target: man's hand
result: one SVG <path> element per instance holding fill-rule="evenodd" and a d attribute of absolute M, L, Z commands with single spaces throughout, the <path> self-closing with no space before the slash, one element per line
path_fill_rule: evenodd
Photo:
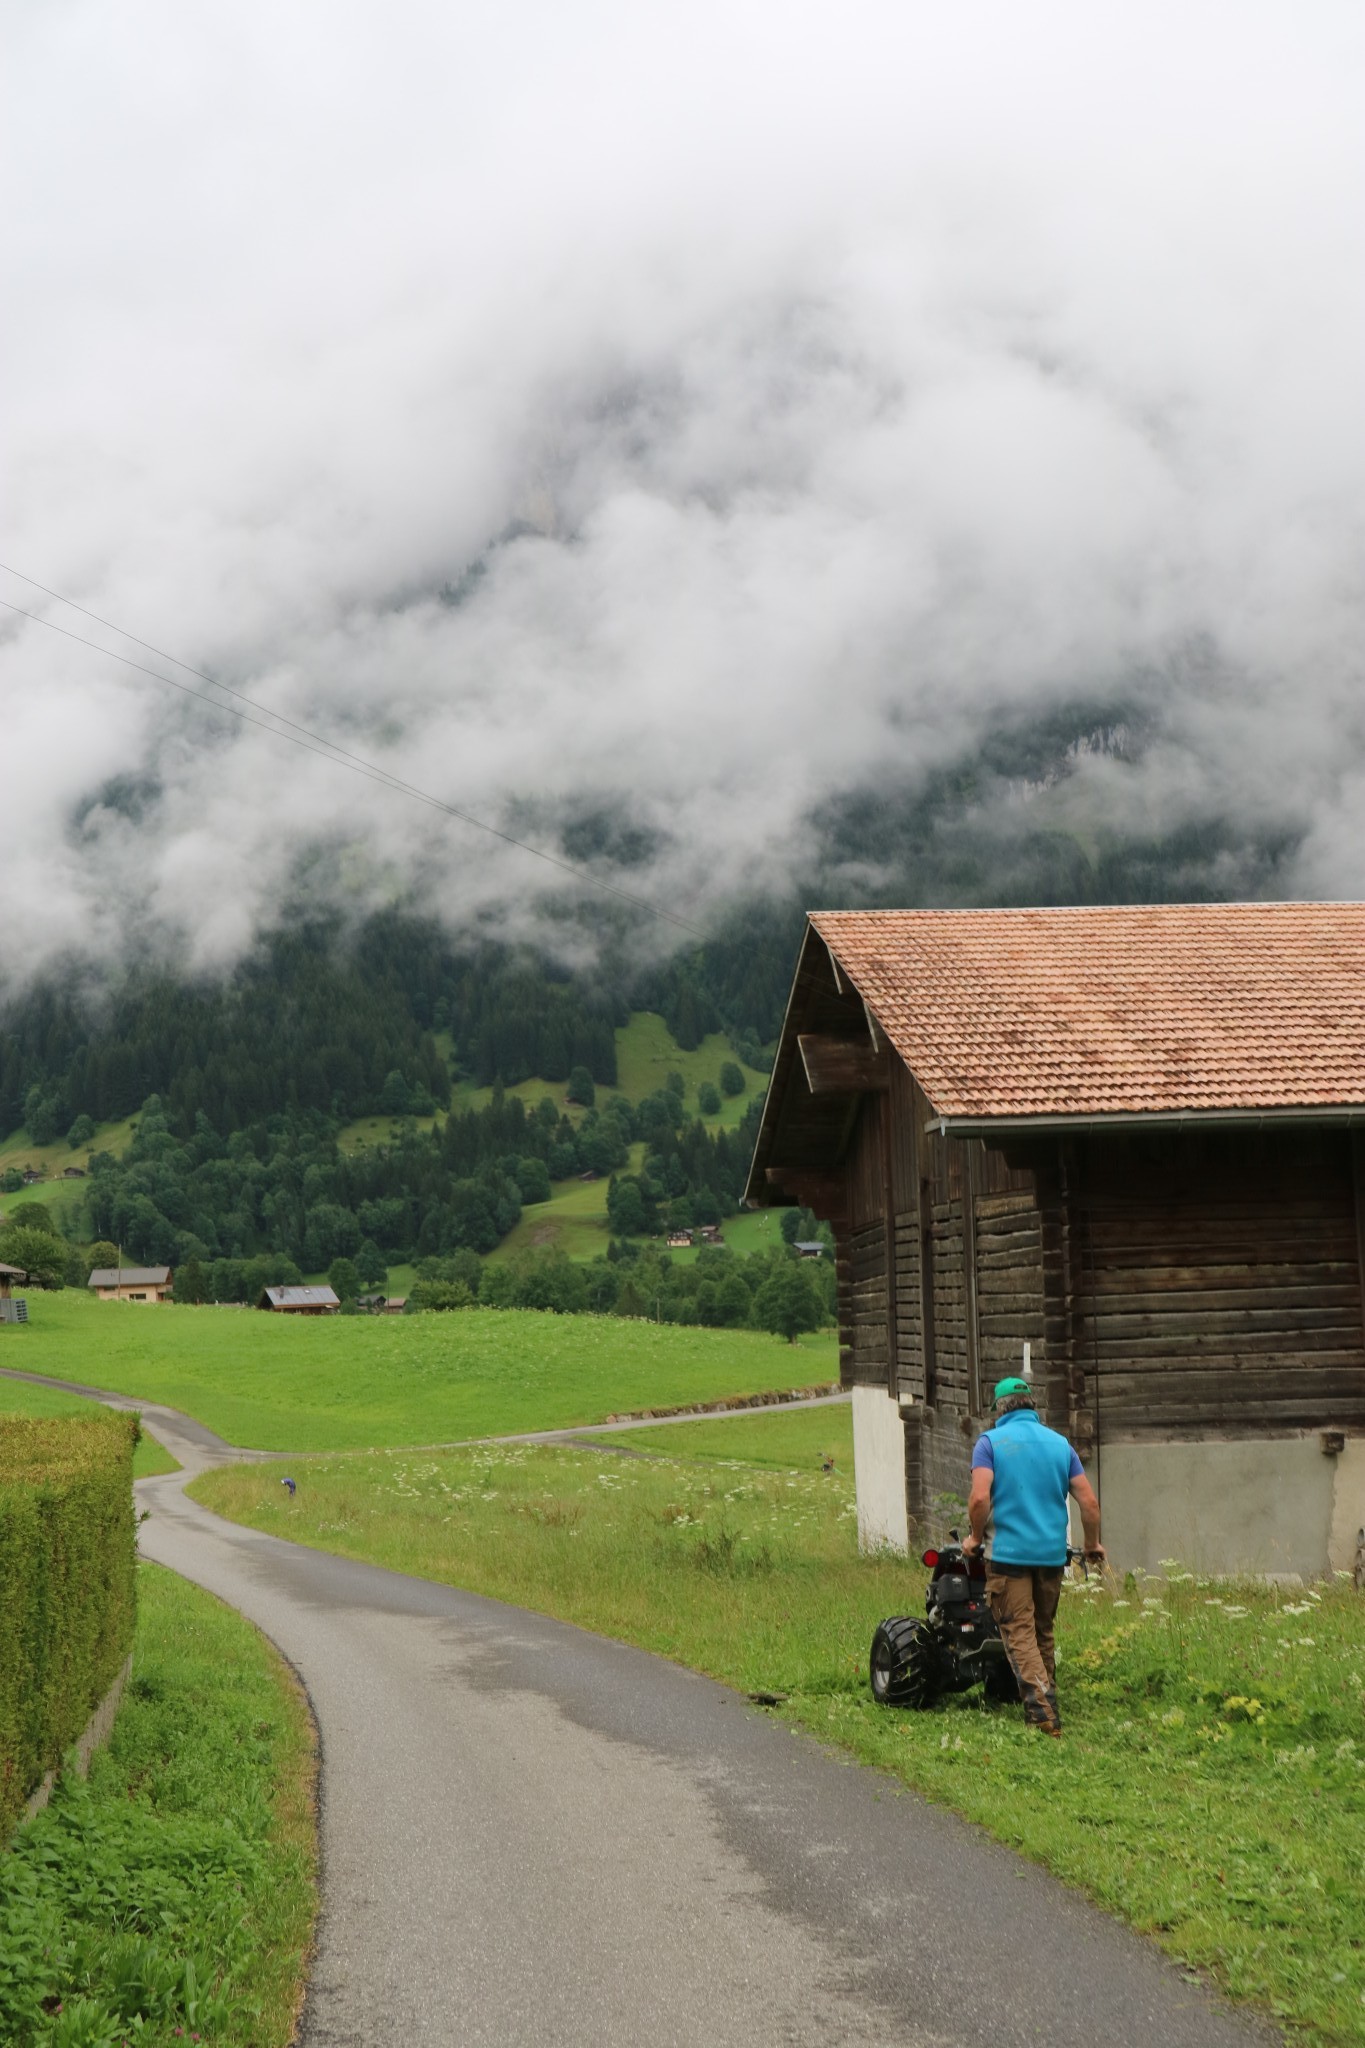
<path fill-rule="evenodd" d="M 965 1555 L 971 1557 L 980 1553 L 983 1547 L 983 1539 L 975 1534 L 969 1534 L 962 1543 L 962 1548 Z"/>
<path fill-rule="evenodd" d="M 1101 1564 L 1107 1563 L 1107 1553 L 1103 1544 L 1097 1544 L 1085 1547 L 1084 1556 L 1087 1562 Z"/>

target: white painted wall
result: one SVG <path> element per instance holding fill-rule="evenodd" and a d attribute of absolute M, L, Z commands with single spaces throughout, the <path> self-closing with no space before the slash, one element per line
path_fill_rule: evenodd
<path fill-rule="evenodd" d="M 905 1432 L 898 1403 L 882 1388 L 855 1385 L 852 1400 L 858 1538 L 860 1550 L 892 1549 L 904 1553 L 909 1549 L 909 1537 L 905 1475 Z"/>

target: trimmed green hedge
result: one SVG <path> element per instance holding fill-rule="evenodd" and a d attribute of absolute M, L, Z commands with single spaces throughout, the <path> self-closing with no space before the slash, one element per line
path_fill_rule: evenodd
<path fill-rule="evenodd" d="M 132 1453 L 140 1432 L 137 1418 L 96 1409 L 89 1415 L 0 1418 L 0 1851 L 8 1841 L 27 1796 L 80 1732 L 131 1648 L 135 1619 L 135 1528 L 132 1497 Z"/>

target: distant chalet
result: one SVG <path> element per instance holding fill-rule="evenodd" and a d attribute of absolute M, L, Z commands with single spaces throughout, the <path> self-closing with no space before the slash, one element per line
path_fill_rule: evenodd
<path fill-rule="evenodd" d="M 173 1270 L 167 1266 L 138 1267 L 124 1266 L 120 1268 L 95 1269 L 91 1272 L 87 1286 L 96 1293 L 98 1299 L 140 1302 L 162 1302 L 171 1299 L 173 1287 Z"/>
<path fill-rule="evenodd" d="M 258 1309 L 284 1313 L 307 1315 L 336 1314 L 340 1308 L 339 1299 L 330 1286 L 273 1286 L 263 1290 L 255 1305 Z"/>
<path fill-rule="evenodd" d="M 754 1204 L 802 1203 L 831 1224 L 836 1239 L 842 1382 L 852 1389 L 860 1540 L 903 1549 L 967 1492 L 968 1455 L 999 1376 L 1029 1370 L 1043 1417 L 1078 1446 L 1101 1493 L 1106 1541 L 1121 1569 L 1177 1556 L 1198 1569 L 1312 1573 L 1351 1568 L 1365 1514 L 1365 904 L 1268 903 L 1006 910 L 813 913 L 808 921 L 747 1188 Z"/>

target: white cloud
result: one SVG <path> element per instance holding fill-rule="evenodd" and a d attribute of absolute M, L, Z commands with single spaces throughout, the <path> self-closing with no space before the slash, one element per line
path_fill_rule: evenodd
<path fill-rule="evenodd" d="M 942 758 L 996 714 L 1150 676 L 1162 693 L 1166 736 L 1137 778 L 1109 775 L 1112 813 L 1170 821 L 1215 805 L 1306 827 L 1303 887 L 1346 895 L 1365 889 L 1359 810 L 1364 281 L 1358 258 L 1364 149 L 1355 105 L 1365 25 L 1343 0 L 1303 24 L 1269 5 L 932 9 L 925 5 L 525 6 L 515 10 L 256 5 L 207 12 L 146 0 L 119 11 L 49 0 L 15 20 L 10 55 L 8 301 L 23 310 L 4 387 L 5 559 L 465 810 L 546 820 L 559 801 L 625 801 L 661 851 L 630 883 L 693 915 L 719 890 L 781 875 L 810 805 L 842 785 Z M 231 956 L 316 847 L 343 898 L 383 901 L 411 878 L 453 919 L 494 908 L 518 924 L 548 869 L 12 617 L 1 638 L 8 958 L 32 962 L 112 933 L 111 896 L 212 960 Z M 82 806 L 116 776 L 151 779 L 138 820 Z M 53 620 L 109 638 L 38 599 Z"/>

